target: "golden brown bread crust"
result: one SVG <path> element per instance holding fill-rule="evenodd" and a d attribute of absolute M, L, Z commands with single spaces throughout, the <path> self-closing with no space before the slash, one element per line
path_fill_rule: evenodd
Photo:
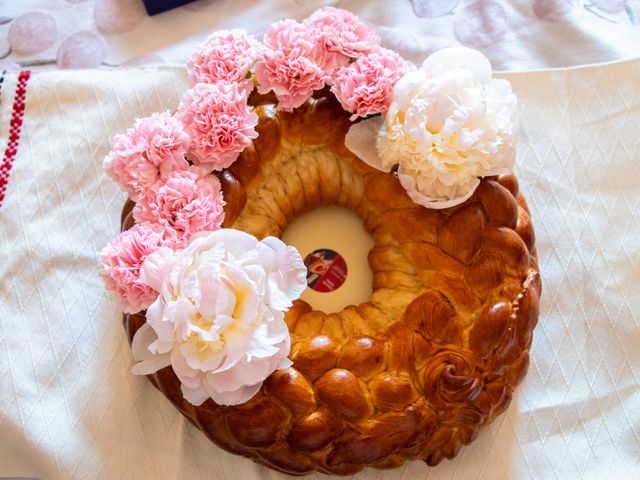
<path fill-rule="evenodd" d="M 260 118 L 259 137 L 231 168 L 219 174 L 227 203 L 225 226 L 242 229 L 257 236 L 280 235 L 293 218 L 320 205 L 338 204 L 353 209 L 362 217 L 376 244 L 368 256 L 373 275 L 372 301 L 331 314 L 315 311 L 303 301 L 297 301 L 285 317 L 292 335 L 291 368 L 274 372 L 253 399 L 241 405 L 226 408 L 209 401 L 196 408 L 182 398 L 180 383 L 169 366 L 148 378 L 186 417 L 220 447 L 292 475 L 318 471 L 335 474 L 351 474 L 367 466 L 392 469 L 408 459 L 424 459 L 430 466 L 453 456 L 509 405 L 513 390 L 526 373 L 533 330 L 538 319 L 538 301 L 541 290 L 531 220 L 514 176 L 485 178 L 471 198 L 458 207 L 440 211 L 425 209 L 411 202 L 395 177 L 369 168 L 344 148 L 343 141 L 350 122 L 333 98 L 322 93 L 291 114 L 276 112 L 272 96 L 251 97 Z M 129 341 L 145 320 L 144 312 L 123 317 Z M 123 211 L 123 229 L 133 225 L 130 202 Z"/>

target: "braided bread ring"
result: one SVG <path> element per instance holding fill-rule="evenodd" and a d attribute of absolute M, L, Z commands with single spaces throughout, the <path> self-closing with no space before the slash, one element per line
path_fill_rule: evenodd
<path fill-rule="evenodd" d="M 384 174 L 365 165 L 344 148 L 344 137 L 350 125 L 348 116 L 325 90 L 291 114 L 277 111 L 274 97 L 253 95 L 251 101 L 260 117 L 259 136 L 234 165 L 219 175 L 227 202 L 225 226 L 246 231 L 260 238 L 281 235 L 293 218 L 322 205 L 341 205 L 359 213 L 376 246 L 368 253 L 373 276 L 373 293 L 369 302 L 327 315 L 298 300 L 285 316 L 292 337 L 291 368 L 274 372 L 253 399 L 238 406 L 219 406 L 209 400 L 197 408 L 182 398 L 179 381 L 169 366 L 147 378 L 193 423 L 220 447 L 286 473 L 301 475 L 315 470 L 332 474 L 353 474 L 366 466 L 388 468 L 400 466 L 407 459 L 423 459 L 431 466 L 453 456 L 509 405 L 513 391 L 526 373 L 533 330 L 537 322 L 540 285 L 533 229 L 526 202 L 514 176 L 484 178 L 473 196 L 459 207 L 433 211 L 412 203 L 393 174 Z M 123 317 L 129 341 L 145 320 L 144 312 Z M 130 201 L 123 211 L 123 229 L 133 225 Z"/>

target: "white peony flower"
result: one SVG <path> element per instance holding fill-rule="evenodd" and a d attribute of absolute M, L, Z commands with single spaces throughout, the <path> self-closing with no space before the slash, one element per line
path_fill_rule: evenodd
<path fill-rule="evenodd" d="M 275 370 L 289 366 L 290 335 L 283 314 L 306 287 L 306 268 L 297 250 L 272 237 L 260 241 L 248 234 L 234 229 L 222 229 L 194 235 L 189 245 L 183 250 L 174 251 L 164 248 L 147 257 L 141 273 L 147 284 L 161 293 L 147 311 L 147 324 L 140 328 L 133 339 L 134 373 L 146 375 L 170 365 L 182 383 L 183 396 L 192 404 L 199 405 L 209 398 L 219 404 L 230 405 L 246 402 L 257 393 L 265 379 Z"/>
<path fill-rule="evenodd" d="M 429 57 L 418 71 L 408 73 L 395 84 L 391 105 L 377 134 L 376 149 L 363 146 L 372 144 L 363 138 L 367 130 L 371 130 L 379 120 L 370 119 L 371 127 L 353 125 L 345 144 L 366 162 L 385 172 L 398 165 L 398 179 L 414 202 L 429 208 L 447 208 L 463 202 L 472 195 L 479 182 L 479 177 L 510 173 L 515 161 L 515 138 L 517 119 L 517 101 L 507 80 L 493 79 L 490 63 L 480 52 L 461 47 L 440 50 Z"/>

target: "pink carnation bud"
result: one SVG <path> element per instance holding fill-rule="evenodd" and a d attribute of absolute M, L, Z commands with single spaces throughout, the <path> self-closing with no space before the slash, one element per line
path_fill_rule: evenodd
<path fill-rule="evenodd" d="M 148 117 L 137 119 L 132 127 L 124 134 L 116 135 L 113 140 L 112 149 L 104 160 L 104 167 L 107 173 L 131 198 L 135 200 L 154 184 L 158 179 L 172 171 L 188 169 L 188 162 L 184 159 L 189 140 L 182 127 L 181 123 L 168 112 L 154 113 Z"/>
<path fill-rule="evenodd" d="M 236 160 L 239 155 L 258 135 L 255 129 L 259 118 L 247 104 L 247 92 L 239 88 L 237 83 L 219 83 L 213 84 L 198 83 L 185 94 L 179 107 L 176 116 L 181 120 L 185 130 L 190 138 L 189 151 L 194 163 L 210 170 L 221 170 L 228 167 Z"/>
<path fill-rule="evenodd" d="M 162 225 L 146 223 L 135 225 L 130 229 L 121 233 L 110 242 L 100 253 L 98 268 L 108 290 L 116 292 L 119 296 L 124 312 L 133 313 L 146 309 L 156 300 L 158 293 L 140 279 L 140 270 L 147 256 L 163 247 L 175 249 L 185 246 L 173 229 Z"/>
<path fill-rule="evenodd" d="M 395 84 L 407 73 L 415 70 L 415 65 L 403 59 L 395 52 L 385 49 L 380 49 L 379 51 L 359 58 L 354 62 L 337 70 L 334 75 L 331 89 L 345 110 L 354 114 L 353 118 L 358 117 L 364 117 L 375 114 L 385 114 L 390 105 Z"/>
<path fill-rule="evenodd" d="M 220 182 L 216 177 L 196 168 L 190 170 L 173 172 L 165 178 L 157 183 L 143 195 L 133 209 L 133 214 L 137 223 L 147 222 L 160 224 L 175 229 L 181 239 L 187 242 L 193 234 L 203 231 L 211 231 L 219 229 L 224 219 L 224 203 Z"/>

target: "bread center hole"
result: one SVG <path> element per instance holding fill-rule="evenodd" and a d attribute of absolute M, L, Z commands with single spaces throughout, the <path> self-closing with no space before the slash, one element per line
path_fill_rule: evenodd
<path fill-rule="evenodd" d="M 350 305 L 358 305 L 370 300 L 372 292 L 372 274 L 368 262 L 368 253 L 374 246 L 373 238 L 365 231 L 363 220 L 354 212 L 346 208 L 335 206 L 317 208 L 293 220 L 282 235 L 283 242 L 297 248 L 307 265 L 307 287 L 300 298 L 309 303 L 313 309 L 327 313 L 338 312 Z"/>

